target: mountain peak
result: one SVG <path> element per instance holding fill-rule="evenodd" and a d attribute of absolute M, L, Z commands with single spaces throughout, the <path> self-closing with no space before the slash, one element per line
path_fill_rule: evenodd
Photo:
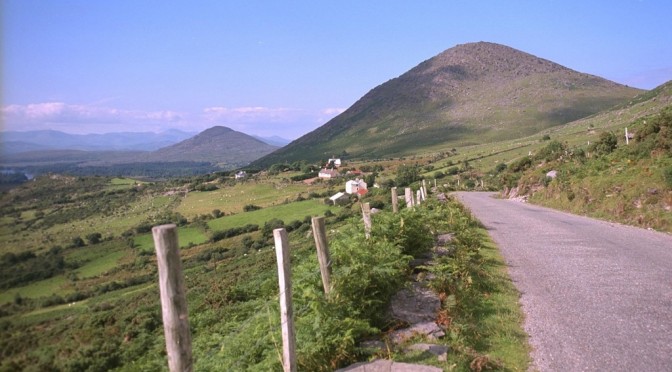
<path fill-rule="evenodd" d="M 230 169 L 246 165 L 250 162 L 277 149 L 277 147 L 269 145 L 248 135 L 223 126 L 215 126 L 205 130 L 193 137 L 173 145 L 155 151 L 148 157 L 148 161 L 192 161 L 216 163 L 224 168 Z"/>
<path fill-rule="evenodd" d="M 486 42 L 477 42 L 455 46 L 419 64 L 407 72 L 372 89 L 344 112 L 317 129 L 261 160 L 259 164 L 271 164 L 279 160 L 318 159 L 326 155 L 346 151 L 356 157 L 380 157 L 409 154 L 430 146 L 460 146 L 522 137 L 593 114 L 629 99 L 642 92 L 592 75 L 580 73 L 552 62 L 504 45 Z"/>

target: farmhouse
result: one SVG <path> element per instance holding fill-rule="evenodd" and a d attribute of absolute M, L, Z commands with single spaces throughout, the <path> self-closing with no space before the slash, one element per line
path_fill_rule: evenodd
<path fill-rule="evenodd" d="M 368 190 L 366 182 L 360 179 L 354 179 L 356 180 L 351 180 L 347 181 L 345 187 L 346 193 L 351 194 L 357 194 L 362 195 L 367 194 Z"/>
<path fill-rule="evenodd" d="M 329 179 L 335 178 L 339 176 L 339 174 L 336 170 L 332 169 L 328 169 L 324 168 L 323 170 L 322 168 L 318 174 L 319 179 L 320 178 Z"/>
<path fill-rule="evenodd" d="M 340 158 L 329 158 L 325 167 L 329 167 L 332 166 L 336 168 L 340 167 L 342 163 Z"/>

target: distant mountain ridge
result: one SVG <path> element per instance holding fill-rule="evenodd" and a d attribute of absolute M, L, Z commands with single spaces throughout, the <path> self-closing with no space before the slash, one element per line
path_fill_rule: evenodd
<path fill-rule="evenodd" d="M 317 129 L 305 135 L 279 150 L 257 161 L 254 165 L 265 166 L 281 161 L 316 160 L 345 151 L 353 157 L 370 158 L 409 154 L 440 144 L 462 146 L 490 141 L 517 138 L 588 116 L 628 100 L 643 91 L 615 83 L 602 78 L 577 72 L 552 62 L 506 46 L 487 42 L 480 42 L 455 46 L 421 63 L 407 72 L 371 90 L 344 112 Z"/>
<path fill-rule="evenodd" d="M 154 151 L 89 151 L 66 149 L 54 149 L 5 154 L 0 159 L 0 166 L 31 170 L 38 173 L 50 170 L 50 166 L 59 171 L 76 168 L 75 174 L 85 173 L 84 168 L 89 168 L 96 174 L 106 174 L 106 168 L 114 169 L 115 174 L 123 174 L 124 169 L 140 169 L 144 171 L 149 167 L 157 167 L 167 169 L 172 166 L 178 167 L 182 171 L 190 167 L 207 171 L 228 170 L 248 165 L 252 161 L 270 153 L 279 148 L 263 142 L 246 134 L 221 126 L 215 126 L 184 140 Z"/>
<path fill-rule="evenodd" d="M 196 132 L 188 132 L 171 129 L 160 133 L 148 132 L 122 132 L 99 134 L 71 134 L 53 130 L 27 131 L 23 132 L 15 131 L 0 132 L 0 145 L 4 155 L 30 151 L 57 150 L 111 151 L 153 151 L 179 142 L 194 136 Z"/>

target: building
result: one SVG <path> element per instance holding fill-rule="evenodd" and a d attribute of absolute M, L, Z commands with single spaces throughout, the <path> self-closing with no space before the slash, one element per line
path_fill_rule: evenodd
<path fill-rule="evenodd" d="M 245 179 L 247 175 L 245 171 L 240 171 L 235 174 L 235 179 L 237 180 L 241 179 Z"/>
<path fill-rule="evenodd" d="M 329 198 L 333 205 L 344 204 L 342 203 L 347 203 L 349 199 L 348 198 L 346 194 L 342 192 L 338 192 Z"/>
<path fill-rule="evenodd" d="M 318 177 L 321 178 L 326 179 L 330 179 L 335 178 L 339 176 L 339 174 L 336 170 L 332 169 L 328 169 L 324 168 L 323 170 L 322 168 L 318 174 Z"/>
<path fill-rule="evenodd" d="M 339 158 L 329 158 L 325 167 L 330 167 L 330 165 L 333 165 L 333 167 L 337 168 L 341 166 L 341 159 Z"/>
<path fill-rule="evenodd" d="M 364 181 L 360 179 L 354 179 L 356 180 L 351 180 L 347 181 L 345 187 L 346 193 L 351 194 L 356 194 L 363 195 L 367 193 L 368 191 L 368 187 L 365 181 Z"/>

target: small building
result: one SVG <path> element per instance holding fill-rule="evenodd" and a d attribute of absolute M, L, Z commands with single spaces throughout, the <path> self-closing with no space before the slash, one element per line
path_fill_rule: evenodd
<path fill-rule="evenodd" d="M 367 193 L 368 191 L 368 187 L 365 181 L 364 181 L 360 179 L 354 179 L 356 180 L 351 180 L 347 181 L 345 187 L 346 193 L 351 194 L 356 194 L 363 195 Z"/>
<path fill-rule="evenodd" d="M 332 169 L 328 169 L 324 168 L 323 170 L 322 168 L 318 174 L 318 177 L 321 178 L 326 179 L 330 179 L 335 178 L 339 176 L 339 174 L 336 170 Z"/>
<path fill-rule="evenodd" d="M 345 193 L 343 192 L 338 192 L 329 198 L 333 205 L 337 205 L 339 204 L 346 203 L 349 199 Z"/>
<path fill-rule="evenodd" d="M 235 174 L 235 179 L 237 180 L 241 179 L 245 179 L 247 176 L 246 171 L 240 171 Z"/>
<path fill-rule="evenodd" d="M 332 166 L 336 168 L 340 167 L 342 163 L 340 158 L 329 158 L 325 167 L 329 167 Z"/>

